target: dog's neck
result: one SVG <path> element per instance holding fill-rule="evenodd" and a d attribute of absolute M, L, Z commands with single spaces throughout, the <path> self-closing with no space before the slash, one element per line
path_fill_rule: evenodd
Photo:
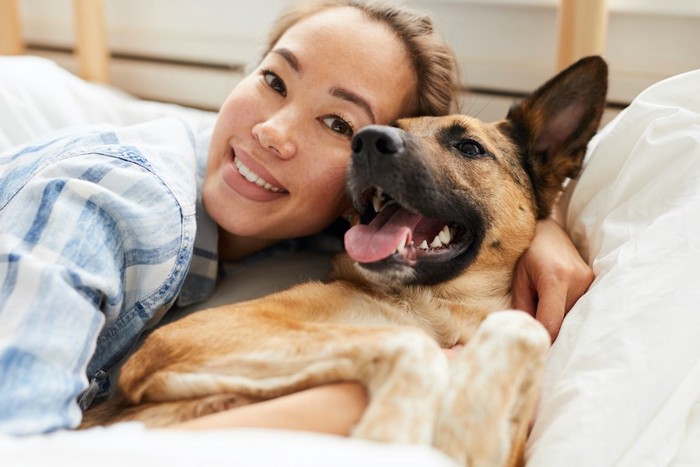
<path fill-rule="evenodd" d="M 339 255 L 334 262 L 333 279 L 350 282 L 369 295 L 378 298 L 377 302 L 393 303 L 392 310 L 405 308 L 408 312 L 393 320 L 407 320 L 422 328 L 444 347 L 466 342 L 482 320 L 491 312 L 512 308 L 511 284 L 513 267 L 471 268 L 452 280 L 428 287 L 416 285 L 400 286 L 392 286 L 370 280 L 361 273 L 347 255 Z"/>

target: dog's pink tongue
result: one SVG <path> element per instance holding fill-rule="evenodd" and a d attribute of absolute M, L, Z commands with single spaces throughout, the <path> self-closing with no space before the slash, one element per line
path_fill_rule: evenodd
<path fill-rule="evenodd" d="M 368 263 L 384 259 L 396 252 L 398 245 L 406 238 L 406 242 L 410 242 L 413 230 L 422 217 L 395 205 L 384 209 L 367 225 L 356 225 L 347 231 L 344 238 L 346 251 L 352 259 L 359 262 Z"/>

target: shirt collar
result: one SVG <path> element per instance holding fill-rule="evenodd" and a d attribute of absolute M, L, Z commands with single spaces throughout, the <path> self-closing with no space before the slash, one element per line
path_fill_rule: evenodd
<path fill-rule="evenodd" d="M 218 243 L 218 225 L 205 211 L 202 201 L 202 187 L 206 170 L 208 151 L 212 128 L 208 128 L 198 134 L 196 143 L 198 160 L 197 169 L 197 190 L 198 194 L 196 210 L 196 223 L 197 227 L 192 257 L 189 270 L 175 304 L 178 308 L 201 302 L 211 297 L 214 291 L 219 274 Z"/>
<path fill-rule="evenodd" d="M 213 294 L 218 276 L 219 265 L 217 248 L 218 242 L 218 226 L 206 213 L 200 199 L 197 204 L 196 219 L 197 229 L 190 267 L 176 302 L 176 306 L 182 307 L 201 302 L 209 298 Z"/>

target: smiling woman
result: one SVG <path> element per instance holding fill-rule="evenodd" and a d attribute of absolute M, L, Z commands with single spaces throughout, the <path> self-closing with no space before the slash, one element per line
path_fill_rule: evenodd
<path fill-rule="evenodd" d="M 224 236 L 236 251 L 236 237 L 252 237 L 271 241 L 313 233 L 329 223 L 349 206 L 345 197 L 343 180 L 349 157 L 349 142 L 355 129 L 377 122 L 388 123 L 415 105 L 411 102 L 416 79 L 404 46 L 384 24 L 366 19 L 361 11 L 353 8 L 338 8 L 319 13 L 297 23 L 285 33 L 255 71 L 241 82 L 224 103 L 212 137 L 210 161 L 203 191 L 204 205 L 214 220 L 231 235 Z M 239 171 L 237 162 L 250 170 L 245 174 Z M 276 186 L 278 190 L 270 192 L 265 183 Z M 382 67 L 367 67 L 368 63 L 382 63 Z"/>

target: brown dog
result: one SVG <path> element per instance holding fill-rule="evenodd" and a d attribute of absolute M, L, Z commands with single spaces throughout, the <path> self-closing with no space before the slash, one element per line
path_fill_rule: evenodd
<path fill-rule="evenodd" d="M 399 120 L 395 127 L 373 126 L 360 130 L 353 140 L 348 190 L 362 221 L 346 233 L 346 253 L 337 257 L 331 282 L 310 282 L 261 299 L 198 312 L 153 331 L 124 365 L 118 380 L 119 396 L 86 415 L 85 426 L 124 420 L 141 420 L 150 426 L 160 426 L 253 401 L 272 398 L 325 383 L 354 380 L 366 385 L 371 402 L 352 435 L 380 441 L 433 444 L 459 461 L 471 465 L 511 465 L 522 461 L 524 439 L 537 396 L 539 376 L 550 341 L 545 329 L 525 312 L 503 311 L 511 307 L 510 285 L 516 261 L 530 244 L 537 219 L 547 218 L 565 179 L 578 174 L 588 142 L 597 130 L 605 101 L 608 68 L 601 58 L 590 57 L 570 66 L 512 109 L 505 120 L 487 124 L 466 116 L 430 117 Z M 449 363 L 441 349 L 465 343 L 459 355 Z"/>

